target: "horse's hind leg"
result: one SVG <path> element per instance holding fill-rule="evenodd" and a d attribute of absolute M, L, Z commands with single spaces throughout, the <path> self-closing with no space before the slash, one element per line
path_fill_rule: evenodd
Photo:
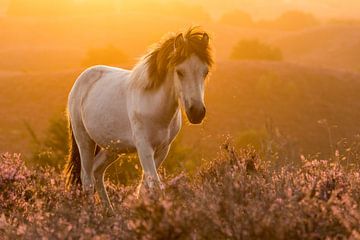
<path fill-rule="evenodd" d="M 81 180 L 83 188 L 83 190 L 89 193 L 90 194 L 94 192 L 94 180 L 92 170 L 94 161 L 95 143 L 89 136 L 86 130 L 82 124 L 73 124 L 73 130 L 75 139 L 78 146 L 80 155 L 81 163 Z"/>
<path fill-rule="evenodd" d="M 95 180 L 95 187 L 97 192 L 98 192 L 100 199 L 102 203 L 107 209 L 113 213 L 113 208 L 109 199 L 106 189 L 104 185 L 104 174 L 106 170 L 118 157 L 117 155 L 109 153 L 109 152 L 103 149 L 101 149 L 95 158 L 95 162 L 93 166 L 93 173 Z"/>

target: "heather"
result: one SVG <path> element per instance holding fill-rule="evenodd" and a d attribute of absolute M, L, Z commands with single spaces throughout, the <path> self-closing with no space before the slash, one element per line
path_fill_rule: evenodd
<path fill-rule="evenodd" d="M 88 197 L 76 188 L 66 192 L 63 176 L 51 167 L 27 168 L 19 155 L 3 154 L 0 163 L 0 235 L 5 239 L 21 238 L 26 239 L 46 238 L 51 239 L 228 239 L 340 239 L 347 238 L 358 239 L 360 235 L 360 170 L 358 165 L 349 163 L 346 158 L 358 156 L 349 152 L 353 149 L 336 152 L 336 156 L 329 160 L 324 160 L 302 156 L 297 167 L 290 165 L 275 166 L 273 162 L 262 158 L 255 150 L 249 148 L 243 149 L 235 149 L 229 144 L 224 144 L 218 156 L 203 162 L 196 173 L 190 175 L 185 172 L 171 176 L 162 176 L 166 186 L 165 192 L 151 192 L 143 194 L 139 199 L 135 197 L 135 185 L 124 186 L 120 184 L 107 183 L 109 194 L 116 210 L 116 215 L 108 215 L 102 208 L 97 198 Z"/>

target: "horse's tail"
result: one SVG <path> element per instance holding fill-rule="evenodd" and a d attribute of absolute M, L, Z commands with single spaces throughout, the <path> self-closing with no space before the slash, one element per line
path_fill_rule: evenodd
<path fill-rule="evenodd" d="M 71 185 L 80 186 L 82 185 L 81 178 L 81 161 L 80 156 L 79 149 L 75 140 L 71 124 L 69 119 L 69 153 L 66 165 L 64 171 L 66 178 L 66 187 L 70 187 Z"/>

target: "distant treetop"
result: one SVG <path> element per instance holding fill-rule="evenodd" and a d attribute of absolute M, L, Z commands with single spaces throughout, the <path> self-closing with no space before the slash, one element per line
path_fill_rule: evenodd
<path fill-rule="evenodd" d="M 310 13 L 308 13 L 296 10 L 293 10 L 285 12 L 277 18 L 273 20 L 261 20 L 255 23 L 258 28 L 263 28 L 280 30 L 285 31 L 296 31 L 301 30 L 319 25 L 320 23 L 316 17 Z"/>
<path fill-rule="evenodd" d="M 239 41 L 237 45 L 233 48 L 233 51 L 230 57 L 233 59 L 238 60 L 262 60 L 279 61 L 283 59 L 283 56 L 281 51 L 279 48 L 273 47 L 265 43 L 263 43 L 256 39 L 244 39 L 240 41 Z"/>

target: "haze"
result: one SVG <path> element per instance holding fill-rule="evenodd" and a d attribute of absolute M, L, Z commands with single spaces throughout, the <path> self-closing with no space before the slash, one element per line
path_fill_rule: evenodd
<path fill-rule="evenodd" d="M 195 4 L 201 6 L 210 13 L 212 17 L 217 18 L 223 14 L 223 13 L 236 8 L 249 12 L 256 18 L 266 18 L 273 17 L 289 9 L 297 9 L 313 13 L 322 17 L 341 18 L 357 18 L 360 11 L 360 1 L 354 0 L 341 1 L 341 0 L 272 0 L 214 0 L 210 1 L 204 0 L 195 0 L 191 1 L 187 0 L 180 0 L 178 1 L 171 1 L 172 3 L 182 2 L 193 5 Z M 121 0 L 118 1 L 114 0 L 70 0 L 66 1 L 62 1 L 60 5 L 57 1 L 57 8 L 61 5 L 65 2 L 70 2 L 81 3 L 88 2 L 98 6 L 112 4 L 120 7 L 118 9 L 125 5 L 141 6 L 144 8 L 155 3 L 169 3 L 170 1 L 158 0 L 135 0 L 131 1 Z M 35 1 L 25 0 L 18 0 L 12 2 L 26 3 L 35 6 L 41 3 L 50 2 L 49 6 L 53 6 L 52 1 L 40 0 Z M 5 14 L 11 0 L 0 0 L 0 14 Z M 112 7 L 111 10 L 115 10 Z"/>

